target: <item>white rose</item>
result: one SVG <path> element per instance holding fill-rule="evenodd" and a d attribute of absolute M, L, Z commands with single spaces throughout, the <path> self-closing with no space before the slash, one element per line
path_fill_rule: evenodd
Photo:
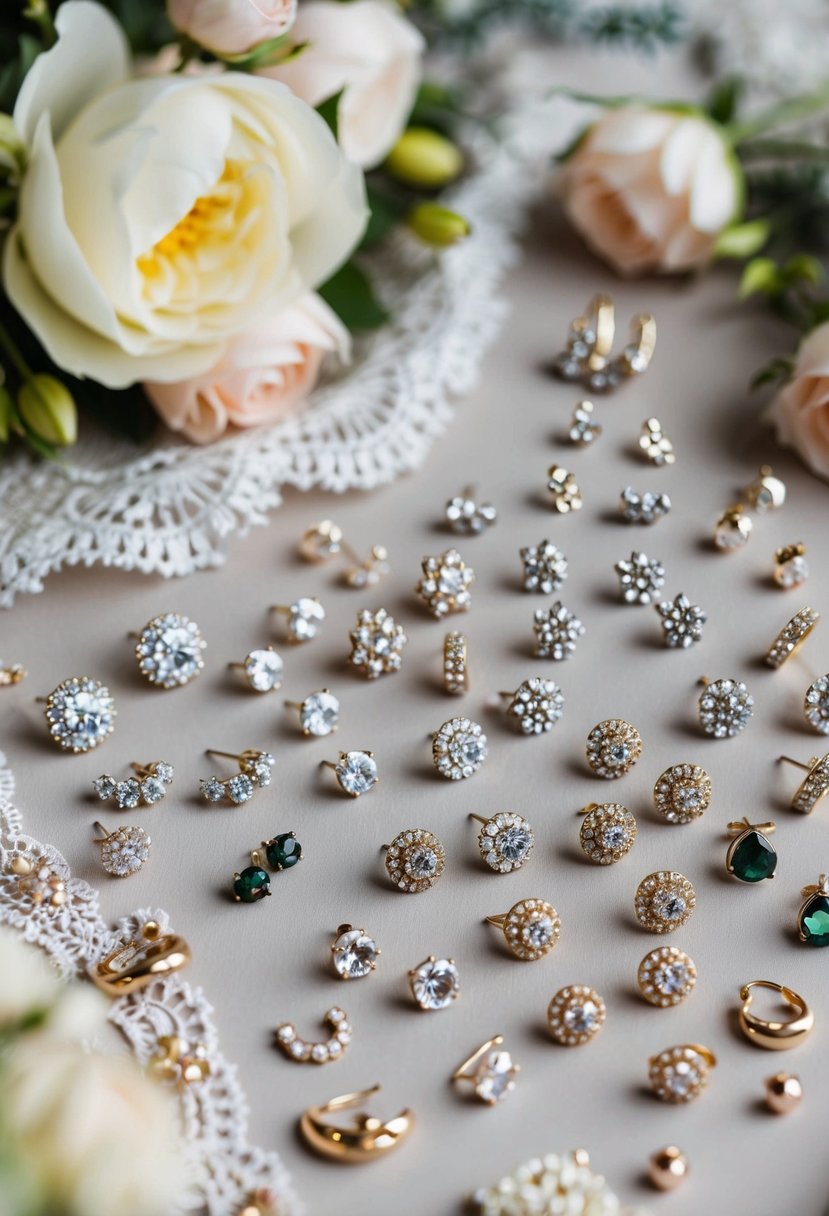
<path fill-rule="evenodd" d="M 314 107 L 343 90 L 338 109 L 338 131 L 340 143 L 348 159 L 365 168 L 376 166 L 387 155 L 406 126 L 421 81 L 424 40 L 412 24 L 399 14 L 395 6 L 380 0 L 358 0 L 345 4 L 332 0 L 311 0 L 300 5 L 291 36 L 297 43 L 308 42 L 306 49 L 293 61 L 262 70 L 265 75 L 284 82 L 300 97 Z"/>
<path fill-rule="evenodd" d="M 323 120 L 279 83 L 231 71 L 218 76 L 130 79 L 126 44 L 120 28 L 101 6 L 86 0 L 70 0 L 57 9 L 58 43 L 35 61 L 20 90 L 13 117 L 30 155 L 20 195 L 18 220 L 5 245 L 4 278 L 11 301 L 61 368 L 117 388 L 139 380 L 176 381 L 215 366 L 228 340 L 324 281 L 347 257 L 362 232 L 367 214 L 362 176 L 344 157 Z"/>
<path fill-rule="evenodd" d="M 51 1008 L 60 994 L 60 984 L 57 974 L 41 950 L 25 941 L 14 931 L 0 927 L 0 1029 L 18 1024 L 30 1014 L 43 1012 Z"/>
<path fill-rule="evenodd" d="M 743 199 L 743 178 L 737 160 L 718 127 L 701 115 L 641 105 L 627 105 L 607 110 L 585 133 L 565 164 L 560 179 L 564 207 L 569 218 L 593 250 L 624 275 L 651 270 L 673 272 L 690 270 L 703 264 L 711 257 L 718 235 L 737 217 Z"/>
<path fill-rule="evenodd" d="M 167 13 L 173 25 L 200 45 L 221 54 L 239 54 L 251 50 L 263 42 L 280 36 L 289 30 L 295 18 L 297 0 L 167 0 Z"/>

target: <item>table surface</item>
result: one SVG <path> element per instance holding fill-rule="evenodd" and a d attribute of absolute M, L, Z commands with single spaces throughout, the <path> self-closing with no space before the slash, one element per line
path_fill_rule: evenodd
<path fill-rule="evenodd" d="M 28 830 L 62 849 L 76 874 L 100 886 L 104 916 L 161 904 L 193 947 L 192 977 L 214 1002 L 219 1032 L 250 1100 L 252 1138 L 280 1152 L 314 1216 L 450 1216 L 468 1193 L 533 1155 L 583 1146 L 625 1201 L 681 1216 L 701 1211 L 818 1216 L 826 1207 L 822 1112 L 829 1079 L 827 958 L 795 938 L 800 888 L 829 867 L 826 807 L 805 818 L 787 809 L 799 773 L 773 763 L 780 751 L 805 759 L 823 748 L 799 712 L 806 686 L 827 667 L 827 625 L 778 673 L 760 659 L 778 628 L 804 603 L 826 606 L 829 578 L 821 532 L 828 489 L 773 447 L 747 383 L 754 369 L 787 347 L 791 336 L 758 312 L 735 305 L 733 274 L 721 269 L 698 281 L 615 283 L 545 206 L 535 219 L 525 260 L 505 285 L 513 312 L 479 379 L 421 472 L 369 496 L 290 495 L 269 526 L 234 544 L 225 568 L 173 582 L 110 571 L 71 570 L 50 580 L 44 595 L 20 600 L 0 621 L 3 657 L 29 667 L 28 681 L 0 694 L 0 742 L 15 772 Z M 605 432 L 591 449 L 575 450 L 561 440 L 578 393 L 544 374 L 571 320 L 594 291 L 612 288 L 621 325 L 642 308 L 656 313 L 660 339 L 651 371 L 596 405 Z M 411 1106 L 419 1122 L 410 1142 L 381 1164 L 351 1171 L 314 1159 L 296 1139 L 296 1118 L 307 1105 L 380 1081 L 382 1114 Z M 476 571 L 472 610 L 451 622 L 468 635 L 473 685 L 463 700 L 446 698 L 440 681 L 443 625 L 422 612 L 412 594 L 421 556 L 456 544 Z M 34 698 L 75 672 L 95 675 L 111 687 L 120 710 L 115 735 L 99 753 L 69 759 L 50 746 Z M 587 625 L 574 658 L 558 665 L 533 658 L 532 613 L 550 601 L 520 591 L 518 549 L 544 537 L 565 549 L 571 569 L 560 596 Z M 166 609 L 198 620 L 209 645 L 205 673 L 186 689 L 162 694 L 139 680 L 126 633 Z M 685 652 L 664 650 L 654 610 L 620 604 L 613 563 L 640 548 L 665 562 L 669 595 L 684 591 L 709 613 L 702 643 Z M 817 1032 L 793 1054 L 764 1053 L 741 1040 L 734 1021 L 740 984 L 755 977 L 778 980 L 805 994 L 816 1010 Z M 289 650 L 283 692 L 258 697 L 232 681 L 225 664 L 278 637 L 265 608 L 301 595 L 320 595 L 329 614 L 318 641 Z M 339 586 L 333 568 L 305 566 L 295 555 L 301 531 L 326 514 L 334 517 L 359 550 L 381 541 L 391 549 L 392 575 L 368 596 Z M 197 796 L 197 780 L 215 766 L 202 755 L 209 746 L 271 748 L 277 756 L 274 783 L 243 809 L 208 808 Z M 710 545 L 714 520 L 768 457 L 789 483 L 786 508 L 758 519 L 748 548 L 724 557 Z M 390 609 L 410 635 L 401 674 L 367 684 L 348 669 L 347 631 L 363 605 Z M 720 1058 L 706 1094 L 685 1109 L 661 1105 L 644 1088 L 650 1055 L 685 1041 L 707 1043 Z M 413 897 L 396 892 L 386 881 L 379 847 L 397 831 L 417 825 L 437 832 L 448 850 L 447 871 L 432 891 Z M 551 899 L 564 922 L 557 949 L 532 965 L 512 959 L 483 919 L 530 895 Z M 151 757 L 174 762 L 177 782 L 162 807 L 138 812 L 99 811 L 89 799 L 93 777 Z M 633 895 L 640 878 L 661 867 L 679 870 L 695 883 L 698 905 L 688 925 L 667 938 L 646 934 L 632 916 Z M 452 1089 L 449 1074 L 476 1045 L 499 1031 L 522 1068 L 515 1093 L 492 1110 Z M 275 877 L 272 898 L 256 906 L 234 905 L 226 895 L 231 874 L 260 839 L 293 828 L 303 843 L 302 867 Z M 623 801 L 639 819 L 639 835 L 631 854 L 612 868 L 591 867 L 578 850 L 579 807 L 599 799 Z M 486 702 L 534 673 L 554 677 L 567 699 L 560 724 L 543 738 L 520 738 Z M 341 1002 L 354 1023 L 354 1042 L 342 1061 L 319 1069 L 291 1063 L 271 1047 L 272 1027 L 286 1019 L 314 1038 L 324 1009 Z M 523 812 L 536 829 L 535 854 L 520 872 L 500 877 L 481 865 L 468 813 Z M 738 739 L 712 742 L 697 729 L 697 679 L 703 674 L 744 678 L 756 698 L 755 719 Z M 778 822 L 776 881 L 748 888 L 724 874 L 725 823 L 741 816 Z M 607 1023 L 595 1042 L 573 1050 L 554 1045 L 544 1028 L 547 1003 L 557 989 L 572 982 L 594 985 L 607 1000 Z M 669 941 L 690 952 L 700 972 L 695 993 L 675 1010 L 652 1009 L 636 993 L 636 966 L 647 951 Z M 484 723 L 490 742 L 489 760 L 470 781 L 447 783 L 432 768 L 427 734 L 460 711 Z M 711 773 L 715 797 L 704 818 L 681 828 L 659 822 L 651 805 L 651 786 L 665 767 L 677 762 L 698 762 Z M 583 760 L 585 735 L 596 722 L 613 716 L 633 721 L 645 740 L 643 757 L 631 774 L 610 784 L 592 778 Z M 139 876 L 104 882 L 90 838 L 96 812 L 108 824 L 139 821 L 153 833 L 153 856 Z M 430 953 L 455 957 L 461 972 L 462 998 L 447 1011 L 423 1015 L 407 997 L 406 971 Z M 329 943 L 341 921 L 366 927 L 383 949 L 377 973 L 345 987 L 330 970 Z M 482 538 L 453 540 L 440 526 L 444 501 L 470 481 L 499 507 L 498 525 Z M 378 755 L 382 784 L 360 801 L 342 797 L 319 762 L 342 748 L 370 748 Z M 342 699 L 341 727 L 334 740 L 305 740 L 282 702 L 326 685 Z M 690 1155 L 693 1176 L 681 1193 L 656 1199 L 642 1177 L 650 1152 L 676 1142 Z M 625 485 L 669 491 L 674 511 L 653 529 L 625 526 L 616 513 L 618 493 Z M 814 570 L 807 588 L 784 594 L 769 579 L 775 548 L 796 539 L 808 544 Z M 770 1116 L 759 1102 L 764 1077 L 782 1068 L 798 1071 L 806 1091 L 801 1110 L 787 1119 Z M 574 470 L 584 491 L 584 509 L 558 518 L 544 501 L 545 471 L 558 460 Z M 660 417 L 678 452 L 674 468 L 654 470 L 634 454 L 640 423 Z M 556 79 L 580 79 L 579 58 L 558 53 L 550 62 Z"/>

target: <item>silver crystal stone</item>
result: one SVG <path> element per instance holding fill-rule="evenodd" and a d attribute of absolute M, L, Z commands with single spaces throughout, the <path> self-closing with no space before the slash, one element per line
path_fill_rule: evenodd
<path fill-rule="evenodd" d="M 207 801 L 213 802 L 217 802 L 223 799 L 225 792 L 223 782 L 218 778 L 214 776 L 208 779 L 204 779 L 200 780 L 200 787 L 203 795 Z"/>
<path fill-rule="evenodd" d="M 371 790 L 378 780 L 378 769 L 374 758 L 364 751 L 350 751 L 342 755 L 335 768 L 335 772 L 340 785 L 345 792 L 354 797 L 359 796 Z"/>
<path fill-rule="evenodd" d="M 304 733 L 318 737 L 324 737 L 336 730 L 339 720 L 340 706 L 339 699 L 327 690 L 324 690 L 310 695 L 304 699 L 300 708 L 300 724 Z"/>
<path fill-rule="evenodd" d="M 406 859 L 405 870 L 413 878 L 417 880 L 429 879 L 435 875 L 438 865 L 438 859 L 434 850 L 425 845 L 421 845 L 409 851 Z"/>
<path fill-rule="evenodd" d="M 518 1070 L 513 1063 L 509 1051 L 490 1051 L 481 1059 L 476 1068 L 474 1076 L 476 1093 L 482 1101 L 491 1104 L 501 1101 L 514 1089 Z"/>
<path fill-rule="evenodd" d="M 228 779 L 225 785 L 225 789 L 229 797 L 234 804 L 238 805 L 242 804 L 250 799 L 254 791 L 254 782 L 246 773 L 239 773 Z"/>
<path fill-rule="evenodd" d="M 300 642 L 314 639 L 318 634 L 325 617 L 324 607 L 314 598 L 303 597 L 293 602 L 289 607 L 288 624 L 288 632 L 292 639 Z"/>
<path fill-rule="evenodd" d="M 141 797 L 141 786 L 138 780 L 134 778 L 128 778 L 128 779 L 118 782 L 115 793 L 118 806 L 123 809 L 131 809 L 135 807 L 139 804 Z"/>
<path fill-rule="evenodd" d="M 104 801 L 111 797 L 115 792 L 118 784 L 110 775 L 103 775 L 93 781 L 93 786 L 101 800 Z"/>
<path fill-rule="evenodd" d="M 418 967 L 410 974 L 411 989 L 415 1000 L 421 1009 L 429 1011 L 444 1009 L 450 1005 L 460 992 L 458 969 L 452 960 L 430 958 Z"/>
<path fill-rule="evenodd" d="M 551 542 L 545 539 L 535 546 L 531 546 L 520 549 L 519 554 L 524 568 L 523 589 L 532 593 L 549 594 L 558 589 L 567 577 L 568 563 L 565 554 Z"/>
<path fill-rule="evenodd" d="M 686 965 L 682 963 L 666 963 L 659 966 L 653 974 L 653 983 L 655 988 L 665 995 L 671 995 L 682 992 L 686 986 L 688 973 Z"/>
<path fill-rule="evenodd" d="M 141 783 L 141 796 L 144 802 L 148 805 L 153 805 L 165 797 L 166 791 L 166 786 L 164 782 L 158 775 L 146 777 Z"/>
<path fill-rule="evenodd" d="M 563 1020 L 568 1029 L 579 1034 L 592 1032 L 597 1025 L 598 1011 L 596 1004 L 590 1000 L 586 1000 L 582 1003 L 571 1005 L 564 1010 Z"/>
<path fill-rule="evenodd" d="M 284 666 L 282 658 L 276 651 L 269 649 L 258 649 L 249 653 L 245 660 L 244 666 L 246 677 L 251 688 L 258 692 L 267 692 L 280 688 L 283 680 Z"/>
<path fill-rule="evenodd" d="M 375 941 L 361 930 L 352 928 L 339 933 L 333 945 L 333 960 L 336 971 L 343 979 L 357 979 L 365 977 L 374 969 L 379 950 Z"/>

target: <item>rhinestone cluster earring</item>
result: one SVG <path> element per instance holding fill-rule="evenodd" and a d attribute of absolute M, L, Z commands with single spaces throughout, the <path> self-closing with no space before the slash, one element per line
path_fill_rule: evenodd
<path fill-rule="evenodd" d="M 174 767 L 165 761 L 156 761 L 146 765 L 132 762 L 131 766 L 136 776 L 119 781 L 107 774 L 102 775 L 91 783 L 102 802 L 114 798 L 119 809 L 131 809 L 141 804 L 152 806 L 163 799 L 174 777 Z"/>
<path fill-rule="evenodd" d="M 252 749 L 236 754 L 216 749 L 207 749 L 205 754 L 223 757 L 237 761 L 239 768 L 238 773 L 224 780 L 214 776 L 200 780 L 200 791 L 207 802 L 216 803 L 224 800 L 233 805 L 241 805 L 250 800 L 257 788 L 268 786 L 271 781 L 271 771 L 275 763 L 274 757 L 270 753 Z"/>

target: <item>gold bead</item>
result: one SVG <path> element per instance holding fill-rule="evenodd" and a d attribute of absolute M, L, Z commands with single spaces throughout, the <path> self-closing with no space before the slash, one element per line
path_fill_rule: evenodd
<path fill-rule="evenodd" d="M 798 1077 L 781 1071 L 765 1080 L 765 1100 L 768 1107 L 774 1114 L 787 1114 L 796 1109 L 802 1098 L 803 1092 L 801 1083 Z"/>
<path fill-rule="evenodd" d="M 653 1186 L 662 1191 L 668 1191 L 676 1189 L 685 1179 L 689 1172 L 689 1164 L 686 1156 L 677 1146 L 666 1146 L 653 1154 L 650 1158 L 648 1168 L 648 1176 Z"/>

